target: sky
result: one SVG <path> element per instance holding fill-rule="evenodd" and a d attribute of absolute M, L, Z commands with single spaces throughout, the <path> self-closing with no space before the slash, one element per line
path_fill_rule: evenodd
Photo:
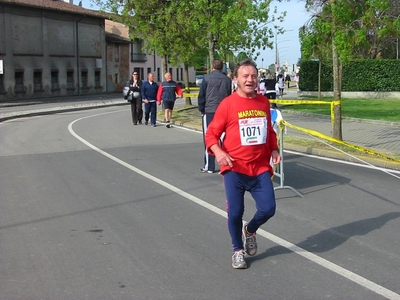
<path fill-rule="evenodd" d="M 280 65 L 283 65 L 287 61 L 289 65 L 296 64 L 301 56 L 300 51 L 299 33 L 299 28 L 303 26 L 310 18 L 310 14 L 305 11 L 304 4 L 305 1 L 295 0 L 290 0 L 290 2 L 280 2 L 274 1 L 271 6 L 271 10 L 276 6 L 279 12 L 287 11 L 287 14 L 284 21 L 276 24 L 283 27 L 286 32 L 277 36 L 277 40 Z M 256 59 L 257 66 L 266 68 L 271 64 L 275 63 L 276 56 L 275 49 L 269 49 L 262 51 L 260 56 Z"/>
<path fill-rule="evenodd" d="M 301 56 L 300 51 L 300 45 L 298 32 L 300 27 L 304 25 L 310 19 L 310 14 L 305 11 L 304 4 L 305 0 L 290 0 L 290 2 L 282 2 L 274 1 L 271 5 L 271 11 L 276 6 L 279 12 L 287 11 L 287 14 L 284 21 L 277 24 L 284 28 L 286 32 L 278 35 L 277 39 L 279 58 L 280 65 L 284 65 L 287 60 L 289 66 L 293 64 L 296 64 Z M 257 66 L 266 68 L 271 64 L 275 63 L 276 56 L 275 49 L 269 49 L 261 51 L 261 55 L 256 59 Z M 90 0 L 82 0 L 82 6 L 89 9 L 97 10 L 99 8 Z M 75 5 L 79 4 L 79 0 L 73 0 Z"/>

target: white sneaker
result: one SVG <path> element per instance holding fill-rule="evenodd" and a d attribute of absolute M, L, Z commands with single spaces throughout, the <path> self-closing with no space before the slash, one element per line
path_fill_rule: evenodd
<path fill-rule="evenodd" d="M 257 253 L 257 248 L 256 233 L 253 233 L 251 236 L 247 231 L 247 223 L 244 223 L 243 226 L 242 231 L 243 239 L 243 243 L 245 251 L 248 255 L 253 256 Z"/>
<path fill-rule="evenodd" d="M 232 256 L 232 267 L 236 269 L 243 269 L 247 268 L 247 265 L 245 260 L 244 259 L 245 254 L 244 250 L 238 250 L 240 251 L 235 251 Z"/>

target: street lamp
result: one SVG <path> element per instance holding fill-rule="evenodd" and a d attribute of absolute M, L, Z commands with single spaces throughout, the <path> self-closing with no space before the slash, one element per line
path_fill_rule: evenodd
<path fill-rule="evenodd" d="M 276 62 L 279 66 L 280 65 L 279 56 L 279 52 L 278 45 L 281 43 L 290 41 L 292 40 L 286 39 L 288 40 L 283 40 L 278 42 L 276 38 L 275 51 L 276 49 Z M 282 47 L 281 49 L 283 49 Z"/>
<path fill-rule="evenodd" d="M 276 25 L 274 25 L 275 33 L 275 64 L 279 66 L 280 64 L 279 60 L 278 45 L 278 26 Z M 280 31 L 280 34 L 282 34 L 286 32 L 292 31 L 294 30 L 283 30 L 285 31 Z M 279 41 L 279 43 L 287 41 L 291 41 L 287 39 L 288 40 Z"/>

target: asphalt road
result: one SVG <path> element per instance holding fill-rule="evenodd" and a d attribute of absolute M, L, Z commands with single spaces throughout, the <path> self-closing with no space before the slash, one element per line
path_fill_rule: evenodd
<path fill-rule="evenodd" d="M 226 224 L 225 199 L 222 180 L 219 174 L 203 174 L 198 171 L 202 163 L 202 137 L 200 133 L 178 128 L 132 126 L 129 107 L 121 106 L 10 120 L 0 124 L 0 300 L 68 299 L 342 299 L 400 299 L 400 239 L 398 231 L 400 220 L 399 173 L 383 171 L 285 152 L 285 182 L 306 196 L 302 199 L 288 189 L 277 190 L 277 214 L 258 232 L 259 254 L 248 259 L 248 270 L 234 270 L 231 266 L 231 247 Z M 247 194 L 244 220 L 249 220 L 254 212 L 254 203 Z"/>

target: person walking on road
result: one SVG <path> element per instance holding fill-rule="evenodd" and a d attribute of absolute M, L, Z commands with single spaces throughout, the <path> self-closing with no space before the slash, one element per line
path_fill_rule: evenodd
<path fill-rule="evenodd" d="M 283 98 L 283 94 L 285 86 L 285 80 L 283 74 L 279 74 L 277 78 L 278 88 L 279 90 L 279 94 L 281 99 Z"/>
<path fill-rule="evenodd" d="M 176 99 L 176 93 L 181 99 L 183 96 L 183 92 L 179 86 L 176 82 L 172 80 L 172 76 L 171 73 L 167 72 L 164 77 L 165 77 L 165 81 L 164 81 L 159 85 L 157 93 L 157 101 L 160 106 L 162 102 L 165 110 L 165 121 L 167 122 L 166 127 L 171 129 L 171 119 L 174 106 Z"/>
<path fill-rule="evenodd" d="M 232 94 L 232 81 L 229 77 L 222 73 L 223 63 L 221 59 L 215 59 L 212 64 L 212 72 L 204 77 L 200 89 L 198 96 L 198 109 L 202 115 L 202 122 L 203 138 L 207 131 L 207 129 L 213 118 L 216 110 L 221 101 L 226 97 Z M 203 173 L 215 173 L 215 157 L 207 152 L 204 141 L 205 154 L 204 152 L 204 166 L 199 170 Z"/>
<path fill-rule="evenodd" d="M 266 88 L 266 92 L 265 96 L 269 99 L 267 100 L 272 100 L 276 99 L 276 81 L 272 74 L 268 74 L 267 77 L 266 81 L 265 79 Z M 272 103 L 271 106 L 272 108 L 276 108 L 277 107 L 276 103 Z"/>
<path fill-rule="evenodd" d="M 285 81 L 287 84 L 287 88 L 289 89 L 290 88 L 290 84 L 291 78 L 289 74 L 287 73 L 285 77 Z"/>
<path fill-rule="evenodd" d="M 143 101 L 144 99 L 145 107 L 145 125 L 147 125 L 150 119 L 150 123 L 152 127 L 156 127 L 157 102 L 156 104 L 157 98 L 158 84 L 154 82 L 154 74 L 149 72 L 148 77 L 148 81 L 145 81 L 142 86 L 142 92 L 141 90 Z"/>
<path fill-rule="evenodd" d="M 258 88 L 257 92 L 260 94 L 265 96 L 267 91 L 266 88 L 266 82 L 265 73 L 263 73 L 260 78 L 259 81 Z"/>
<path fill-rule="evenodd" d="M 297 72 L 294 78 L 294 79 L 296 83 L 296 86 L 298 92 L 299 90 L 299 75 Z"/>
<path fill-rule="evenodd" d="M 242 269 L 247 267 L 245 255 L 254 256 L 257 251 L 256 230 L 265 223 L 275 214 L 276 206 L 274 190 L 271 178 L 273 171 L 271 163 L 278 164 L 281 159 L 278 148 L 276 134 L 271 124 L 270 103 L 264 96 L 254 93 L 257 86 L 257 72 L 256 65 L 251 59 L 246 59 L 238 64 L 233 72 L 238 86 L 237 91 L 222 101 L 217 109 L 213 120 L 210 124 L 205 137 L 207 150 L 214 154 L 220 166 L 220 171 L 223 177 L 227 201 L 228 221 L 228 227 L 233 247 L 232 266 L 236 269 Z M 249 223 L 243 223 L 244 205 L 244 195 L 246 191 L 250 192 L 255 201 L 257 210 Z M 225 131 L 224 143 L 220 145 L 219 139 Z"/>
<path fill-rule="evenodd" d="M 142 124 L 143 113 L 142 104 L 141 90 L 142 84 L 142 80 L 139 79 L 138 73 L 135 70 L 132 74 L 131 80 L 129 82 L 129 91 L 132 95 L 132 100 L 130 100 L 131 108 L 132 120 L 134 125 L 141 124 Z"/>

